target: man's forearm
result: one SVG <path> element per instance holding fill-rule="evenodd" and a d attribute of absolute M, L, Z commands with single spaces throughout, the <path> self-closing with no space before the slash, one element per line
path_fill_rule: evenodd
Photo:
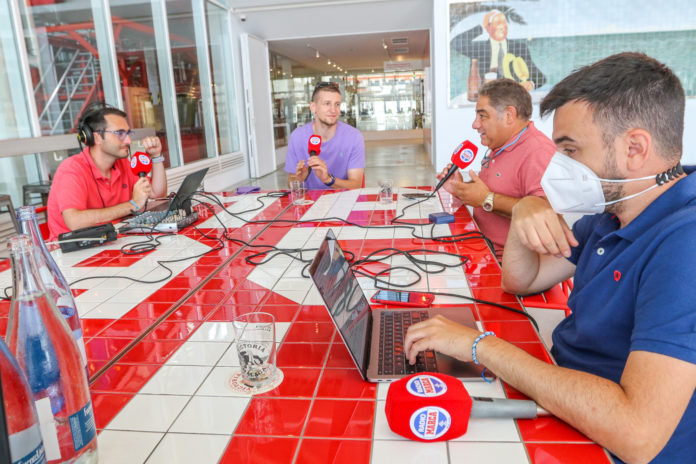
<path fill-rule="evenodd" d="M 70 230 L 74 230 L 110 222 L 123 217 L 129 214 L 134 210 L 134 206 L 129 202 L 125 202 L 110 207 L 98 209 L 79 210 L 75 209 L 62 211 L 63 218 L 66 225 Z"/>
<path fill-rule="evenodd" d="M 149 198 L 156 198 L 163 197 L 167 195 L 167 184 L 166 173 L 163 161 L 158 163 L 153 163 L 151 181 L 152 190 Z"/>
<path fill-rule="evenodd" d="M 513 227 L 510 227 L 504 249 L 502 264 L 502 288 L 509 292 L 519 294 L 529 293 L 529 290 L 539 271 L 539 255 L 535 252 L 524 246 L 520 241 Z"/>

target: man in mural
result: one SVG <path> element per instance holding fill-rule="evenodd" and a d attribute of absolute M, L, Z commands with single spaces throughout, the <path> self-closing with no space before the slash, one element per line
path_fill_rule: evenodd
<path fill-rule="evenodd" d="M 574 288 L 567 303 L 573 312 L 554 329 L 552 353 L 558 366 L 540 360 L 489 332 L 484 334 L 439 317 L 410 327 L 404 349 L 413 363 L 419 350 L 434 349 L 466 361 L 479 361 L 501 379 L 615 454 L 617 462 L 692 463 L 696 454 L 696 319 L 694 286 L 690 278 L 696 258 L 696 175 L 693 167 L 681 167 L 685 95 L 678 77 L 663 64 L 640 53 L 622 53 L 577 70 L 556 85 L 541 102 L 541 115 L 554 113 L 553 139 L 560 153 L 555 154 L 542 180 L 547 198 L 525 197 L 515 205 L 503 262 L 502 286 L 508 291 L 525 294 L 543 290 L 574 275 Z M 570 211 L 588 214 L 574 224 L 572 230 L 558 213 Z"/>
<path fill-rule="evenodd" d="M 494 245 L 496 257 L 502 259 L 503 249 L 510 225 L 510 217 L 513 206 L 523 197 L 531 195 L 544 196 L 540 183 L 541 177 L 555 151 L 554 143 L 535 127 L 531 120 L 532 110 L 531 96 L 521 85 L 509 79 L 499 79 L 487 83 L 481 88 L 476 107 L 476 116 L 472 126 L 480 135 L 482 144 L 490 148 L 484 157 L 478 176 L 471 170 L 471 182 L 464 182 L 461 174 L 457 172 L 442 187 L 474 209 L 474 217 L 480 229 Z M 448 165 L 438 176 L 438 180 L 444 177 L 452 166 Z"/>
<path fill-rule="evenodd" d="M 485 16 L 482 24 L 455 36 L 451 40 L 456 51 L 478 61 L 478 67 L 482 83 L 497 78 L 504 78 L 513 79 L 529 90 L 542 86 L 546 80 L 545 76 L 537 67 L 533 61 L 525 40 L 521 39 L 507 39 L 508 31 L 508 23 L 505 14 L 497 10 L 491 10 Z M 476 38 L 482 34 L 484 29 L 488 32 L 489 41 L 475 41 Z"/>
<path fill-rule="evenodd" d="M 80 153 L 72 156 L 61 162 L 53 179 L 48 201 L 48 222 L 51 240 L 55 240 L 60 233 L 113 221 L 129 214 L 144 211 L 148 198 L 156 198 L 166 195 L 167 184 L 160 140 L 156 137 L 146 137 L 141 142 L 152 161 L 151 180 L 146 177 L 140 177 L 132 172 L 129 159 L 132 132 L 127 121 L 125 112 L 100 102 L 90 106 L 82 115 L 78 128 L 78 141 L 86 146 Z"/>
<path fill-rule="evenodd" d="M 353 189 L 362 187 L 365 163 L 365 149 L 362 134 L 355 128 L 338 120 L 340 115 L 341 95 L 338 84 L 331 82 L 320 82 L 314 89 L 310 105 L 310 110 L 314 117 L 313 122 L 297 128 L 290 135 L 286 158 L 285 170 L 288 174 L 288 184 L 294 180 L 304 181 L 307 190 L 328 189 Z M 310 138 L 313 134 L 321 137 L 320 152 L 318 156 L 310 156 L 308 148 Z"/>

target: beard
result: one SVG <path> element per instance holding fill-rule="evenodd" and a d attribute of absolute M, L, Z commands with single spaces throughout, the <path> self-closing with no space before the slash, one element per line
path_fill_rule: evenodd
<path fill-rule="evenodd" d="M 613 147 L 609 147 L 609 156 L 606 158 L 604 167 L 605 171 L 601 177 L 606 179 L 621 180 L 626 178 L 619 173 L 618 167 L 616 164 L 615 151 Z M 625 196 L 623 183 L 618 183 L 605 182 L 601 184 L 606 203 L 618 200 Z M 618 214 L 623 211 L 624 205 L 624 201 L 605 206 L 606 213 Z"/>

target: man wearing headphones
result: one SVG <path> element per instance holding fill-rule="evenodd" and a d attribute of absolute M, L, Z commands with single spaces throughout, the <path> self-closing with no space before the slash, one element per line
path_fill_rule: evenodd
<path fill-rule="evenodd" d="M 126 118 L 126 113 L 116 108 L 101 103 L 83 113 L 78 129 L 78 141 L 86 146 L 79 154 L 69 157 L 60 164 L 53 179 L 48 201 L 48 223 L 50 234 L 49 240 L 54 240 L 62 233 L 115 220 L 132 213 L 142 212 L 145 208 L 147 199 L 164 196 L 168 190 L 160 140 L 156 137 L 146 137 L 141 141 L 152 162 L 151 181 L 146 177 L 138 177 L 130 168 L 129 156 L 132 132 Z"/>

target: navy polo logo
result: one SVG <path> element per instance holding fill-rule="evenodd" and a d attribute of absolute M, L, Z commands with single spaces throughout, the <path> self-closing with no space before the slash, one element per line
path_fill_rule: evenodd
<path fill-rule="evenodd" d="M 615 270 L 614 273 L 614 279 L 617 283 L 620 280 L 621 276 L 621 272 L 617 270 Z"/>

